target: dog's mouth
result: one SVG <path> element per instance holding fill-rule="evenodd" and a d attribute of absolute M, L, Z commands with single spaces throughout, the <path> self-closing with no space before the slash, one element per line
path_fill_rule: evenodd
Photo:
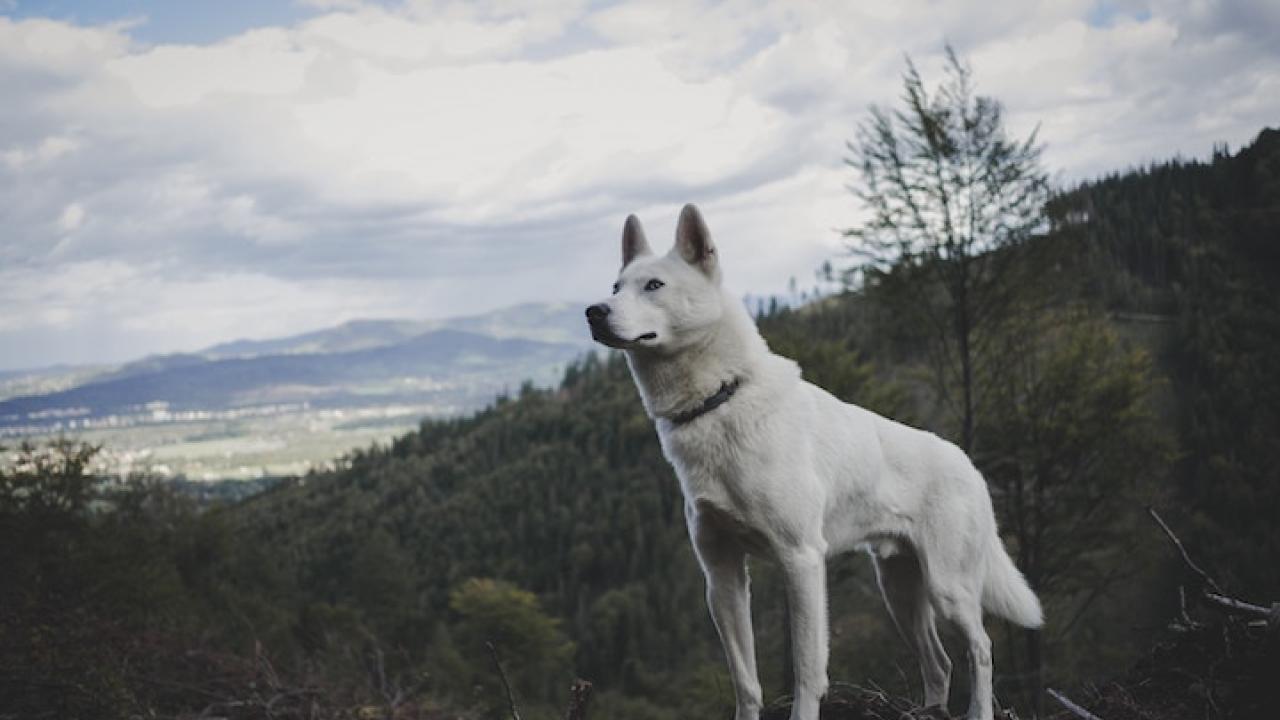
<path fill-rule="evenodd" d="M 590 323 L 593 340 L 616 349 L 629 349 L 652 340 L 656 340 L 657 336 L 656 332 L 647 332 L 629 340 L 618 335 L 605 324 Z"/>

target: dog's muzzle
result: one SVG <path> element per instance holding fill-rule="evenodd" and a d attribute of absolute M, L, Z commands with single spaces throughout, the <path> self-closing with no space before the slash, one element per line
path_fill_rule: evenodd
<path fill-rule="evenodd" d="M 606 303 L 600 303 L 586 308 L 586 317 L 594 340 L 612 348 L 621 349 L 626 349 L 635 344 L 635 340 L 630 341 L 618 335 L 611 327 L 608 320 L 610 309 Z M 636 339 L 650 339 L 655 337 L 655 333 L 647 333 Z"/>
<path fill-rule="evenodd" d="M 601 303 L 587 307 L 585 314 L 594 340 L 610 347 L 621 348 L 625 346 L 625 341 L 615 333 L 609 325 L 608 318 L 611 310 L 607 304 Z"/>

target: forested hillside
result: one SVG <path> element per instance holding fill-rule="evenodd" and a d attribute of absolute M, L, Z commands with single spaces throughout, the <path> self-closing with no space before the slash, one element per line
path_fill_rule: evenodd
<path fill-rule="evenodd" d="M 0 483 L 0 577 L 0 706 L 23 717 L 240 712 L 239 716 L 500 717 L 507 704 L 485 643 L 495 644 L 527 718 L 555 717 L 575 674 L 597 683 L 593 716 L 612 720 L 727 717 L 731 693 L 683 525 L 680 493 L 620 357 L 590 355 L 569 369 L 557 390 L 524 389 L 470 418 L 429 422 L 386 447 L 354 453 L 337 470 L 301 477 L 245 501 L 199 513 L 160 486 L 86 480 L 77 449 L 34 450 Z M 1108 676 L 1127 666 L 1174 611 L 1180 567 L 1144 512 L 1157 504 L 1220 581 L 1242 597 L 1280 597 L 1280 477 L 1280 367 L 1280 132 L 1266 130 L 1251 147 L 1204 162 L 1174 162 L 1091 182 L 1054 198 L 1051 230 L 1000 261 L 1020 263 L 1030 277 L 999 330 L 989 334 L 973 454 L 989 480 L 1009 547 L 1046 603 L 1049 621 L 1042 637 L 1014 633 L 993 622 L 998 696 L 1021 700 L 1046 682 L 1069 685 Z M 808 379 L 851 401 L 954 437 L 957 423 L 937 394 L 920 329 L 899 321 L 882 297 L 903 281 L 922 294 L 936 290 L 907 267 L 797 309 L 772 309 L 759 321 L 774 350 L 798 359 Z M 832 677 L 915 695 L 915 665 L 892 630 L 863 559 L 851 556 L 831 564 Z M 785 692 L 782 589 L 767 562 L 752 567 L 759 656 L 767 698 Z"/>
<path fill-rule="evenodd" d="M 1175 476 L 1177 507 L 1196 528 L 1195 541 L 1233 583 L 1270 597 L 1280 595 L 1280 535 L 1274 521 L 1280 517 L 1280 371 L 1280 177 L 1280 130 L 1267 129 L 1249 146 L 1232 155 L 1220 149 L 1210 162 L 1174 162 L 1088 184 L 1060 198 L 1052 211 L 1071 226 L 1063 235 L 1092 254 L 1084 274 L 1089 292 L 1105 299 L 1106 308 L 1118 313 L 1150 313 L 1169 325 L 1167 341 L 1154 348 L 1162 357 L 1176 403 L 1174 418 L 1180 450 Z"/>

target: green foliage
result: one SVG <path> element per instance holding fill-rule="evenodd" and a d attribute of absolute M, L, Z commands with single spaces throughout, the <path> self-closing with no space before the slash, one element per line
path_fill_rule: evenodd
<path fill-rule="evenodd" d="M 26 519 L 36 524 L 43 520 L 74 523 L 82 519 L 91 502 L 99 496 L 99 481 L 90 473 L 90 462 L 99 449 L 90 445 L 59 438 L 43 449 L 25 443 L 20 447 L 11 468 L 0 474 L 0 508 L 9 520 Z"/>
<path fill-rule="evenodd" d="M 1148 399 L 1152 383 L 1149 359 L 1143 350 L 1123 348 L 1115 331 L 1100 317 L 1085 310 L 1068 310 L 1033 319 L 1029 326 L 1009 334 L 1003 347 L 1008 357 L 1002 383 L 995 388 L 982 415 L 988 439 L 980 459 L 1017 544 L 1017 562 L 1033 586 L 1045 592 L 1096 587 L 1098 578 L 1077 569 L 1090 558 L 1081 550 L 1118 546 L 1114 512 L 1131 490 L 1147 500 L 1155 482 L 1164 477 L 1168 443 L 1155 422 Z"/>
<path fill-rule="evenodd" d="M 1089 293 L 1117 311 L 1126 324 L 1159 327 L 1156 352 L 1169 377 L 1180 450 L 1171 518 L 1178 527 L 1194 529 L 1182 538 L 1197 547 L 1208 568 L 1237 593 L 1265 598 L 1280 595 L 1280 534 L 1274 529 L 1280 506 L 1280 388 L 1274 363 L 1280 344 L 1280 254 L 1280 131 L 1269 129 L 1234 156 L 1218 150 L 1211 162 L 1173 162 L 1083 185 L 1057 199 L 1051 209 L 1060 236 L 1082 247 L 1080 267 Z"/>
<path fill-rule="evenodd" d="M 180 626 L 187 618 L 179 588 L 180 583 L 163 527 L 151 519 L 180 522 L 189 516 L 185 504 L 145 477 L 112 483 L 90 473 L 97 447 L 60 439 L 44 447 L 21 445 L 9 467 L 0 470 L 0 601 L 0 698 L 6 711 L 22 716 L 117 717 L 136 706 L 136 677 L 131 673 L 137 640 L 130 630 L 143 624 L 158 630 Z"/>
<path fill-rule="evenodd" d="M 1016 563 L 1045 604 L 1048 620 L 1043 631 L 1024 634 L 1009 656 L 1007 673 L 1025 669 L 1029 681 L 1022 684 L 1029 702 L 1041 696 L 1045 679 L 1057 682 L 1078 675 L 1082 665 L 1094 670 L 1101 661 L 1122 662 L 1138 643 L 1124 628 L 1110 627 L 1106 653 L 1085 649 L 1078 639 L 1095 631 L 1107 608 L 1126 596 L 1125 587 L 1150 586 L 1153 551 L 1143 509 L 1156 496 L 1159 483 L 1167 478 L 1170 444 L 1168 431 L 1156 422 L 1149 396 L 1154 383 L 1147 353 L 1124 346 L 1117 334 L 1101 315 L 1080 306 L 1039 313 L 1023 311 L 1019 323 L 1007 326 L 999 346 L 1003 358 L 1000 382 L 993 386 L 979 415 L 983 449 L 976 462 L 983 468 Z M 1050 678 L 1039 677 L 1046 654 L 1054 659 Z"/>
<path fill-rule="evenodd" d="M 450 593 L 449 607 L 461 618 L 454 629 L 454 641 L 472 670 L 471 678 L 456 677 L 451 680 L 481 689 L 481 700 L 489 714 L 500 716 L 507 703 L 500 680 L 492 668 L 487 668 L 487 645 L 492 644 L 504 663 L 504 670 L 522 702 L 537 701 L 553 708 L 562 698 L 566 678 L 571 678 L 574 646 L 561 632 L 560 623 L 543 612 L 535 595 L 505 582 L 474 578 L 463 582 Z"/>

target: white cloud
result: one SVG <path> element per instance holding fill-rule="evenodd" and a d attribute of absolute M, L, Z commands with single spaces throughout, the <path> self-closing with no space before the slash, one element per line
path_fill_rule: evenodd
<path fill-rule="evenodd" d="M 290 31 L 272 28 L 251 31 L 213 46 L 160 46 L 140 52 L 123 54 L 112 58 L 105 64 L 103 82 L 122 81 L 141 105 L 140 110 L 189 106 L 203 101 L 215 103 L 227 97 L 271 98 L 294 95 L 302 86 L 307 68 L 319 50 L 299 47 Z"/>
<path fill-rule="evenodd" d="M 90 71 L 102 58 L 126 52 L 130 43 L 124 26 L 81 27 L 58 21 L 39 19 L 16 21 L 0 16 L 0 64 L 6 71 L 19 70 L 35 71 L 48 76 L 74 78 Z"/>
<path fill-rule="evenodd" d="M 42 166 L 74 151 L 79 147 L 79 143 L 75 138 L 55 135 L 46 137 L 31 147 L 25 147 L 17 145 L 0 153 L 0 157 L 11 170 L 19 170 L 31 166 Z"/>
<path fill-rule="evenodd" d="M 10 366 L 28 366 L 46 362 L 38 345 L 57 346 L 63 361 L 81 363 L 113 362 L 138 357 L 138 347 L 195 349 L 231 337 L 267 338 L 306 329 L 325 327 L 354 318 L 396 316 L 409 312 L 426 313 L 431 307 L 412 298 L 402 286 L 385 286 L 377 282 L 336 279 L 302 282 L 249 271 L 175 277 L 163 262 L 134 264 L 113 260 L 95 260 L 63 264 L 39 273 L 0 269 L 0 305 L 30 307 L 30 313 L 0 315 L 0 337 L 6 338 L 5 353 Z M 199 322 L 193 322 L 193 313 L 198 313 Z"/>
<path fill-rule="evenodd" d="M 259 28 L 203 46 L 135 43 L 128 25 L 87 26 L 0 17 L 0 88 L 10 100 L 0 114 L 0 217 L 5 313 L 23 325 L 0 325 L 0 366 L 16 364 L 18 345 L 66 358 L 73 328 L 132 338 L 135 353 L 189 347 L 252 332 L 283 332 L 359 313 L 418 315 L 482 310 L 529 299 L 587 299 L 609 284 L 620 218 L 637 210 L 655 227 L 671 226 L 680 203 L 698 200 L 723 239 L 729 281 L 743 292 L 781 291 L 793 275 L 805 284 L 815 266 L 841 249 L 834 228 L 848 226 L 856 210 L 844 189 L 843 146 L 870 103 L 895 104 L 906 51 L 934 78 L 945 39 L 973 61 L 980 90 L 1004 100 L 1015 132 L 1040 126 L 1050 166 L 1076 179 L 1177 153 L 1203 155 L 1215 141 L 1245 143 L 1280 111 L 1280 52 L 1272 41 L 1280 15 L 1267 4 L 1063 2 L 834 4 L 817 2 L 625 3 L 594 7 L 578 1 L 543 5 L 535 12 L 515 3 L 407 2 L 395 5 L 309 0 L 317 15 L 291 26 Z"/>
<path fill-rule="evenodd" d="M 65 207 L 60 215 L 57 223 L 58 227 L 62 232 L 67 233 L 77 230 L 84 223 L 85 213 L 84 209 L 81 204 L 72 202 Z"/>

